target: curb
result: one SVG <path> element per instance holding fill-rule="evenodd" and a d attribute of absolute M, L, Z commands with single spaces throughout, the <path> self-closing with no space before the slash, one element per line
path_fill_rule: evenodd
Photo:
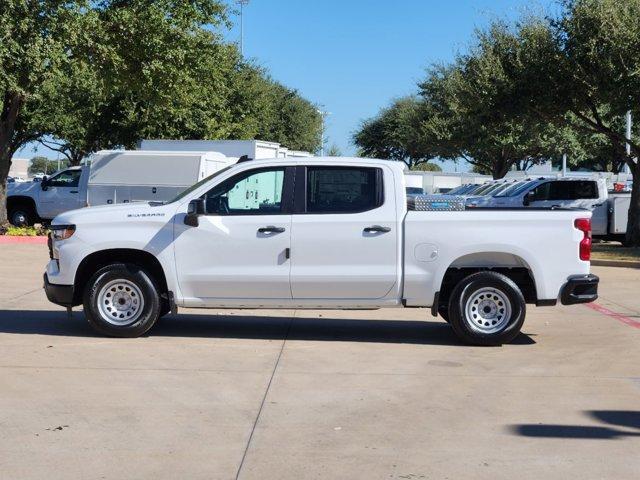
<path fill-rule="evenodd" d="M 34 244 L 47 245 L 47 236 L 5 236 L 0 236 L 0 244 Z"/>
<path fill-rule="evenodd" d="M 591 259 L 591 265 L 594 266 L 619 267 L 620 268 L 640 268 L 640 261 L 611 260 L 597 259 Z"/>

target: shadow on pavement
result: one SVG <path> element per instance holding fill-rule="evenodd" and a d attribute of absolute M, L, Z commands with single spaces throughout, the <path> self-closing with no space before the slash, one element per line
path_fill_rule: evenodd
<path fill-rule="evenodd" d="M 446 323 L 439 321 L 418 321 L 312 318 L 295 316 L 288 340 L 306 340 L 414 344 L 463 346 Z M 288 329 L 292 317 L 259 316 L 228 314 L 206 315 L 181 314 L 162 318 L 148 333 L 152 336 L 181 337 L 195 337 L 265 339 L 283 339 Z M 97 336 L 85 320 L 82 312 L 73 312 L 70 320 L 64 311 L 40 311 L 0 310 L 0 333 L 52 335 L 86 337 Z M 521 334 L 512 344 L 531 345 L 536 343 L 529 335 Z"/>
<path fill-rule="evenodd" d="M 586 414 L 602 423 L 624 428 L 626 429 L 614 428 L 610 426 L 584 426 L 562 425 L 536 424 L 526 424 L 511 426 L 512 433 L 528 437 L 558 438 L 569 439 L 617 439 L 627 437 L 640 436 L 640 411 L 595 410 L 586 412 Z"/>

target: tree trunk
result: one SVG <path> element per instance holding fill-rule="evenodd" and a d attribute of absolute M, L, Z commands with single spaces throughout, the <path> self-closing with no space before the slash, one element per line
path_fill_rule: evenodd
<path fill-rule="evenodd" d="M 7 212 L 6 208 L 7 202 L 7 179 L 11 164 L 11 158 L 12 154 L 10 148 L 7 153 L 0 151 L 0 229 L 8 224 Z"/>
<path fill-rule="evenodd" d="M 7 191 L 6 192 L 7 179 L 11 164 L 11 159 L 15 150 L 15 145 L 13 145 L 16 122 L 24 99 L 22 95 L 16 92 L 5 91 L 1 112 L 0 113 L 0 227 L 7 225 L 6 197 Z"/>
<path fill-rule="evenodd" d="M 636 247 L 640 246 L 640 163 L 636 164 L 629 162 L 630 169 L 632 173 L 633 181 L 627 227 L 626 236 L 626 245 Z"/>
<path fill-rule="evenodd" d="M 501 159 L 493 163 L 492 168 L 492 176 L 494 180 L 501 179 L 506 176 L 509 171 L 511 167 L 512 163 L 504 159 Z"/>

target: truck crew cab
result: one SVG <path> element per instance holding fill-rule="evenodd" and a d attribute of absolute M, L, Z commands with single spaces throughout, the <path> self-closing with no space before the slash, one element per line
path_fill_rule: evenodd
<path fill-rule="evenodd" d="M 527 304 L 548 305 L 590 302 L 597 298 L 598 277 L 590 274 L 590 211 L 539 209 L 522 210 L 464 209 L 464 203 L 414 196 L 408 209 L 403 170 L 400 163 L 360 158 L 328 159 L 328 158 L 258 160 L 239 163 L 198 182 L 168 203 L 130 204 L 87 208 L 62 214 L 52 221 L 51 258 L 44 277 L 46 294 L 52 302 L 65 306 L 83 305 L 88 322 L 102 334 L 131 338 L 147 332 L 160 316 L 178 307 L 227 308 L 336 308 L 427 307 L 447 320 L 462 341 L 485 346 L 509 342 L 521 331 Z"/>

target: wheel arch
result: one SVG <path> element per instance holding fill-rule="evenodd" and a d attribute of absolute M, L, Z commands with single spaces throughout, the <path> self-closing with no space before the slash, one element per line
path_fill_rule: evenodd
<path fill-rule="evenodd" d="M 461 256 L 451 262 L 441 273 L 439 283 L 438 304 L 448 302 L 451 293 L 457 284 L 464 278 L 474 273 L 482 271 L 495 271 L 508 277 L 519 287 L 527 303 L 535 303 L 538 298 L 534 268 L 519 254 L 494 251 L 472 252 Z"/>
<path fill-rule="evenodd" d="M 127 248 L 120 248 L 116 249 L 106 249 L 93 252 L 82 260 L 77 269 L 74 281 L 74 303 L 78 304 L 82 303 L 82 297 L 85 285 L 96 271 L 110 264 L 117 263 L 130 263 L 142 268 L 150 274 L 160 290 L 160 294 L 168 294 L 168 289 L 167 278 L 163 268 L 159 260 L 152 254 L 146 251 L 142 250 Z"/>
<path fill-rule="evenodd" d="M 15 205 L 25 205 L 32 209 L 33 212 L 36 217 L 36 221 L 40 219 L 37 209 L 36 201 L 32 197 L 25 195 L 12 195 L 7 197 L 6 206 L 8 213 Z"/>

